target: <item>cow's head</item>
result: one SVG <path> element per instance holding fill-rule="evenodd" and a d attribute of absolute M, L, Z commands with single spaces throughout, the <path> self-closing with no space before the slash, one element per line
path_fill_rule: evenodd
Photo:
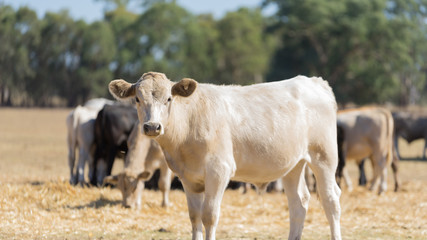
<path fill-rule="evenodd" d="M 165 124 L 169 115 L 172 103 L 175 97 L 188 97 L 197 89 L 197 83 L 194 79 L 185 78 L 177 83 L 172 82 L 162 73 L 149 72 L 142 75 L 142 77 L 134 84 L 129 83 L 122 79 L 112 81 L 109 85 L 110 92 L 116 99 L 124 99 L 135 98 L 137 107 L 139 120 L 142 125 L 142 132 L 148 136 L 155 137 L 163 134 L 165 129 Z"/>
<path fill-rule="evenodd" d="M 134 174 L 128 171 L 125 171 L 117 175 L 111 176 L 104 178 L 104 184 L 108 183 L 116 186 L 121 191 L 122 195 L 122 205 L 127 208 L 134 208 L 139 209 L 141 205 L 141 200 L 142 192 L 144 188 L 144 182 L 150 178 L 152 174 L 149 172 L 145 171 L 137 175 Z"/>
<path fill-rule="evenodd" d="M 99 158 L 97 160 L 96 158 L 95 169 L 91 170 L 95 172 L 94 173 L 91 178 L 91 184 L 95 185 L 96 186 L 101 186 L 105 177 L 106 177 L 107 173 L 108 164 L 104 158 Z"/>

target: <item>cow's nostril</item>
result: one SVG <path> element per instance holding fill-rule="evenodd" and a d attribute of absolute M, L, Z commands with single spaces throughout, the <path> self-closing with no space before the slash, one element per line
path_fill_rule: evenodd
<path fill-rule="evenodd" d="M 159 133 L 161 129 L 161 125 L 159 124 L 156 129 L 156 131 L 159 131 Z"/>
<path fill-rule="evenodd" d="M 145 133 L 148 133 L 149 131 L 149 126 L 146 124 L 144 124 L 143 128 Z"/>

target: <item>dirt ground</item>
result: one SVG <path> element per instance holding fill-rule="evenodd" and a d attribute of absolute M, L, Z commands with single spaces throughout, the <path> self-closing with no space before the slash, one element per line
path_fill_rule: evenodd
<path fill-rule="evenodd" d="M 70 109 L 16 109 L 0 108 L 0 239 L 191 239 L 191 229 L 184 192 L 177 190 L 170 193 L 171 206 L 167 209 L 160 208 L 161 196 L 160 192 L 145 190 L 143 198 L 142 209 L 138 211 L 123 208 L 120 203 L 121 195 L 117 189 L 103 188 L 85 188 L 75 187 L 68 184 L 69 173 L 67 161 L 66 132 L 65 119 Z M 388 176 L 389 190 L 380 197 L 362 187 L 357 187 L 351 193 L 344 189 L 341 199 L 342 216 L 341 221 L 343 239 L 427 239 L 427 161 L 401 161 L 400 174 L 402 181 L 402 190 L 396 193 L 391 190 L 393 183 L 392 174 Z M 254 191 L 244 194 L 237 190 L 227 190 L 223 199 L 219 224 L 217 230 L 217 239 L 286 239 L 289 231 L 289 217 L 286 196 L 282 193 L 270 193 L 259 196 Z M 317 196 L 313 192 L 303 231 L 303 239 L 329 239 L 329 227 Z M 421 157 L 423 141 L 418 141 L 408 146 L 403 140 L 400 144 L 402 156 L 413 158 Z M 354 183 L 357 183 L 357 169 L 354 163 L 348 163 L 349 169 Z M 121 161 L 116 161 L 113 172 L 119 172 L 123 165 Z M 370 176 L 369 164 L 366 164 L 368 177 Z"/>

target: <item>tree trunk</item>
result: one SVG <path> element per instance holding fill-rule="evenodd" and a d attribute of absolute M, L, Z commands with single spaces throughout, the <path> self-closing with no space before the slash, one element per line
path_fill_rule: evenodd
<path fill-rule="evenodd" d="M 0 106 L 11 106 L 11 95 L 9 89 L 5 86 L 4 85 L 0 85 Z"/>

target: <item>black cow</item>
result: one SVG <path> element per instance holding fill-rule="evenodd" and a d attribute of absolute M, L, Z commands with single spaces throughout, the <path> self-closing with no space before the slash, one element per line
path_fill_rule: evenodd
<path fill-rule="evenodd" d="M 415 140 L 420 139 L 424 139 L 425 143 L 423 151 L 423 159 L 426 160 L 427 136 L 427 115 L 423 115 L 418 113 L 398 112 L 395 112 L 392 114 L 394 119 L 395 127 L 394 144 L 399 158 L 401 157 L 398 148 L 398 137 L 402 137 L 404 139 L 409 143 Z"/>
<path fill-rule="evenodd" d="M 134 106 L 122 105 L 105 105 L 103 109 L 99 112 L 95 122 L 95 143 L 96 147 L 94 159 L 94 171 L 90 180 L 92 185 L 100 186 L 103 184 L 103 180 L 106 176 L 111 175 L 111 172 L 115 158 L 126 153 L 128 149 L 127 140 L 134 125 L 138 119 L 137 112 Z"/>

